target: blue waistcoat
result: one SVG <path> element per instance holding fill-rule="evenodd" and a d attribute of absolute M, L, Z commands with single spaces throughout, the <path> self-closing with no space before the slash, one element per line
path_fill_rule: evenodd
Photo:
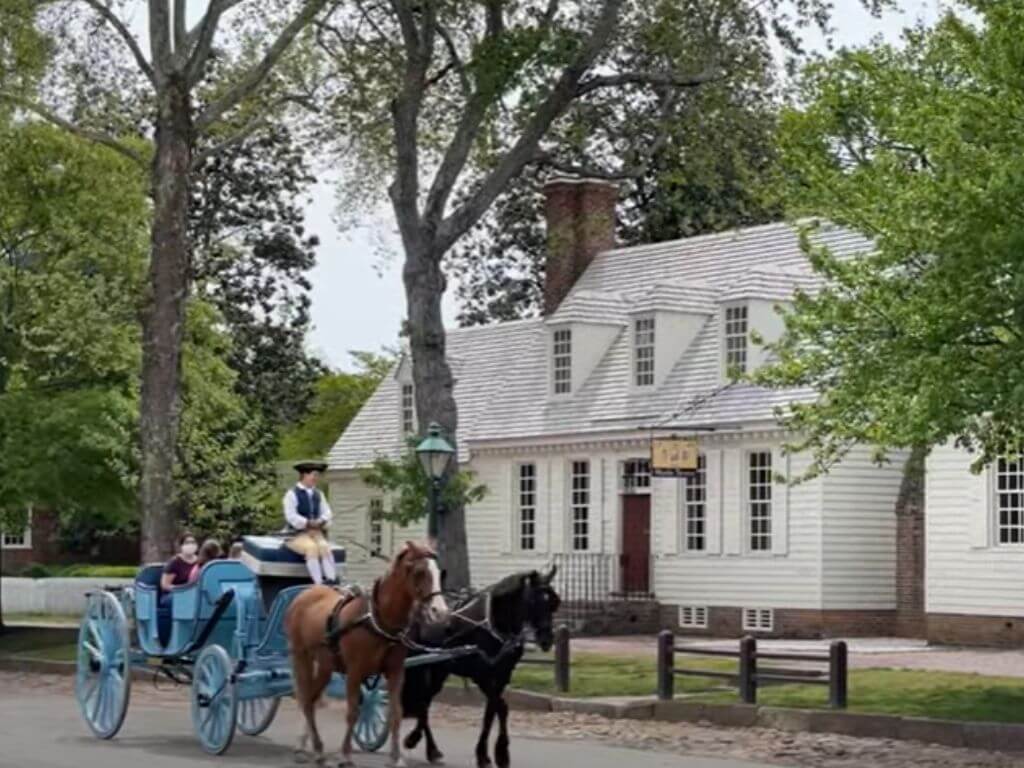
<path fill-rule="evenodd" d="M 310 494 L 296 486 L 293 490 L 297 504 L 297 511 L 300 515 L 308 520 L 316 520 L 320 518 L 321 497 L 319 491 L 314 489 L 312 495 L 312 501 L 310 498 Z"/>

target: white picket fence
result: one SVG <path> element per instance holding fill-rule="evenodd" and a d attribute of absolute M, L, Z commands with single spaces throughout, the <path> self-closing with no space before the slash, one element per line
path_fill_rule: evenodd
<path fill-rule="evenodd" d="M 41 579 L 6 577 L 0 578 L 2 609 L 5 615 L 26 613 L 61 615 L 79 615 L 85 610 L 86 592 L 100 590 L 109 585 L 130 584 L 132 580 L 124 578 L 45 578 Z"/>

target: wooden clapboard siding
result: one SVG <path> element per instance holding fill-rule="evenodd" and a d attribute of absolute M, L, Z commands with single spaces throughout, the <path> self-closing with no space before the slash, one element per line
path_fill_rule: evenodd
<path fill-rule="evenodd" d="M 928 458 L 926 472 L 926 611 L 931 614 L 970 614 L 994 616 L 1024 616 L 1024 546 L 995 546 L 991 523 L 994 517 L 989 498 L 989 471 L 978 477 L 969 471 L 973 457 L 965 451 L 946 445 L 934 449 Z"/>
<path fill-rule="evenodd" d="M 722 487 L 720 513 L 723 518 L 723 535 L 733 536 L 735 554 L 729 554 L 724 547 L 721 554 L 679 552 L 675 554 L 660 554 L 655 559 L 654 583 L 656 596 L 662 603 L 716 606 L 821 609 L 820 569 L 821 510 L 821 479 L 816 479 L 788 490 L 788 544 L 786 554 L 749 553 L 743 485 L 744 462 L 743 454 L 746 450 L 776 447 L 762 442 L 738 443 L 734 441 L 719 443 L 711 439 L 702 441 L 706 450 L 722 450 Z M 806 469 L 806 460 L 798 456 L 790 457 L 791 472 Z M 665 507 L 655 499 L 654 506 L 660 510 Z M 739 530 L 728 530 L 733 524 L 734 520 Z M 665 486 L 659 484 L 656 490 L 660 493 Z M 682 513 L 676 504 L 676 514 Z"/>
<path fill-rule="evenodd" d="M 899 453 L 890 456 L 891 462 L 880 467 L 872 463 L 869 448 L 857 447 L 823 477 L 822 577 L 823 609 L 868 609 L 887 610 L 896 608 L 896 522 L 895 509 L 906 455 Z"/>

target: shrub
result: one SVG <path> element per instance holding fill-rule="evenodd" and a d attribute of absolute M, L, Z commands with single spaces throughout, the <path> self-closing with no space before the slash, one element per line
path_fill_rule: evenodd
<path fill-rule="evenodd" d="M 19 574 L 20 576 L 30 578 L 47 578 L 52 576 L 53 572 L 51 568 L 45 565 L 36 563 L 30 563 L 21 570 Z"/>
<path fill-rule="evenodd" d="M 104 565 L 77 564 L 63 567 L 55 575 L 63 577 L 122 578 L 131 578 L 135 576 L 138 570 L 138 566 L 130 565 Z"/>

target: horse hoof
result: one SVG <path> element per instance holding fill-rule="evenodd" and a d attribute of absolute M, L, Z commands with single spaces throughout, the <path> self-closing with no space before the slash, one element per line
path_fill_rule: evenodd
<path fill-rule="evenodd" d="M 421 739 L 420 731 L 414 730 L 405 737 L 403 744 L 406 749 L 411 750 L 415 748 Z"/>
<path fill-rule="evenodd" d="M 442 754 L 438 754 L 436 755 L 428 757 L 428 764 L 435 766 L 444 766 L 444 759 Z"/>
<path fill-rule="evenodd" d="M 355 764 L 354 763 L 351 758 L 341 758 L 337 764 L 337 768 L 353 768 Z"/>
<path fill-rule="evenodd" d="M 391 768 L 406 768 L 407 764 L 404 758 L 400 757 L 388 763 Z"/>
<path fill-rule="evenodd" d="M 310 760 L 310 755 L 304 750 L 296 749 L 293 753 L 293 759 L 295 763 L 300 764 L 307 764 Z"/>

